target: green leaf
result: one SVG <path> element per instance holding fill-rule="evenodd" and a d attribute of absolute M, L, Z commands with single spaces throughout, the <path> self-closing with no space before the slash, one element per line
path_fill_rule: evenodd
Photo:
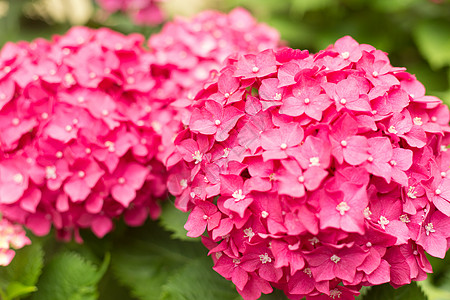
<path fill-rule="evenodd" d="M 187 236 L 187 232 L 184 228 L 184 224 L 185 224 L 188 218 L 189 214 L 181 211 L 175 208 L 172 198 L 168 200 L 163 206 L 161 215 L 159 221 L 162 226 L 168 231 L 172 232 L 171 237 L 177 239 L 188 241 L 198 241 L 198 239 L 191 238 Z"/>
<path fill-rule="evenodd" d="M 411 6 L 422 0 L 372 0 L 370 3 L 372 7 L 373 7 L 378 10 L 386 12 L 396 12 L 410 8 Z"/>
<path fill-rule="evenodd" d="M 442 288 L 437 287 L 433 285 L 432 284 L 430 279 L 426 279 L 428 280 L 418 282 L 418 284 L 422 289 L 429 300 L 446 300 L 450 299 L 450 292 Z"/>
<path fill-rule="evenodd" d="M 36 240 L 30 245 L 16 251 L 16 255 L 9 266 L 0 268 L 0 286 L 3 291 L 3 296 L 8 299 L 16 298 L 20 298 L 30 294 L 36 290 L 35 286 L 42 271 L 44 254 L 40 242 Z"/>
<path fill-rule="evenodd" d="M 6 294 L 9 299 L 11 299 L 23 297 L 32 293 L 33 292 L 37 291 L 37 287 L 33 285 L 29 286 L 16 281 L 12 281 L 8 286 L 6 290 Z"/>
<path fill-rule="evenodd" d="M 206 257 L 206 248 L 199 242 L 188 242 L 171 239 L 170 234 L 154 222 L 149 222 L 141 228 L 130 228 L 125 238 L 117 243 L 118 245 L 113 253 L 112 266 L 115 275 L 122 284 L 130 288 L 132 295 L 142 300 L 159 300 L 163 291 L 162 287 L 188 264 L 196 259 Z"/>
<path fill-rule="evenodd" d="M 212 269 L 212 260 L 207 257 L 203 257 L 191 261 L 169 278 L 167 282 L 162 288 L 162 295 L 161 300 L 174 300 L 207 299 L 234 300 L 238 297 L 236 290 L 232 283 L 222 277 L 214 271 Z"/>
<path fill-rule="evenodd" d="M 439 68 L 450 65 L 450 23 L 445 21 L 433 20 L 427 20 L 420 22 L 414 30 L 414 37 L 417 45 L 421 53 L 428 61 L 433 68 Z"/>
<path fill-rule="evenodd" d="M 93 300 L 97 299 L 97 284 L 106 269 L 109 259 L 107 255 L 100 270 L 88 260 L 76 253 L 67 251 L 56 255 L 45 267 L 42 275 L 38 283 L 38 292 L 34 293 L 31 299 L 34 300 Z"/>
<path fill-rule="evenodd" d="M 428 299 L 420 287 L 413 281 L 411 284 L 403 286 L 399 288 L 395 289 L 388 284 L 384 284 L 379 286 L 375 286 L 371 288 L 363 298 L 363 300 L 378 300 L 382 299 L 397 300 L 428 300 Z"/>

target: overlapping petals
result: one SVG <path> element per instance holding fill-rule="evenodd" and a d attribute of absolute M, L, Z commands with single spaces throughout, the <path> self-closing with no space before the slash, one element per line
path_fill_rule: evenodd
<path fill-rule="evenodd" d="M 14 224 L 3 218 L 0 221 L 0 266 L 6 266 L 10 264 L 15 255 L 14 249 L 19 249 L 27 245 L 31 244 L 30 238 L 26 237 L 25 232 L 22 226 Z"/>
<path fill-rule="evenodd" d="M 151 51 L 143 48 L 144 37 L 136 34 L 125 36 L 107 29 L 94 30 L 82 27 L 73 28 L 69 32 L 50 41 L 39 39 L 30 43 L 6 44 L 0 55 L 0 211 L 9 219 L 27 226 L 37 235 L 46 235 L 53 224 L 61 238 L 69 239 L 74 235 L 79 241 L 78 228 L 90 228 L 100 238 L 113 229 L 113 219 L 123 216 L 127 224 L 138 227 L 147 217 L 158 218 L 160 211 L 157 200 L 167 198 L 167 180 L 165 164 L 176 163 L 182 156 L 200 166 L 203 159 L 200 153 L 207 144 L 199 141 L 186 141 L 181 155 L 175 152 L 174 139 L 192 112 L 197 116 L 202 131 L 215 134 L 218 139 L 227 140 L 229 131 L 239 119 L 234 108 L 222 110 L 222 106 L 212 100 L 206 110 L 197 110 L 191 107 L 193 91 L 202 87 L 221 67 L 225 59 L 236 52 L 240 53 L 257 52 L 264 49 L 277 47 L 279 42 L 278 32 L 266 25 L 258 24 L 250 14 L 242 9 L 237 9 L 228 14 L 210 11 L 202 13 L 191 20 L 179 19 L 166 25 L 161 33 L 152 37 L 149 42 Z M 239 80 L 233 79 L 221 85 L 221 98 L 226 99 L 239 87 Z M 178 185 L 178 195 L 203 194 L 196 188 L 187 194 L 182 189 L 191 182 L 177 182 L 172 179 L 168 183 L 172 190 Z M 210 172 L 213 182 L 216 175 L 215 165 L 211 165 Z M 204 120 L 213 116 L 214 121 L 205 127 Z M 113 1 L 107 1 L 111 9 L 115 7 Z M 215 193 L 214 189 L 208 189 L 208 194 Z"/>
<path fill-rule="evenodd" d="M 214 270 L 233 282 L 244 299 L 256 299 L 274 287 L 282 289 L 291 299 L 353 298 L 361 287 L 389 282 L 396 287 L 424 278 L 432 271 L 424 253 L 443 258 L 450 242 L 450 183 L 448 142 L 450 129 L 448 108 L 436 97 L 426 96 L 424 86 L 402 68 L 392 67 L 386 54 L 368 45 L 361 45 L 347 35 L 325 50 L 313 55 L 294 49 L 266 50 L 256 54 L 241 55 L 229 59 L 226 67 L 197 95 L 188 128 L 175 139 L 179 161 L 172 161 L 168 188 L 176 197 L 175 205 L 180 209 L 191 212 L 185 227 L 191 237 L 201 236 L 215 262 Z"/>
<path fill-rule="evenodd" d="M 97 236 L 102 237 L 113 228 L 113 219 L 123 215 L 127 224 L 136 226 L 142 224 L 148 216 L 156 219 L 160 210 L 156 200 L 166 198 L 165 173 L 157 148 L 161 145 L 161 127 L 166 125 L 161 119 L 162 113 L 169 117 L 172 112 L 165 109 L 165 104 L 151 99 L 148 93 L 156 84 L 151 75 L 151 66 L 155 57 L 143 48 L 144 37 L 137 35 L 124 36 L 106 29 L 96 30 L 78 27 L 50 41 L 39 39 L 30 43 L 6 44 L 1 53 L 0 60 L 1 87 L 0 96 L 3 100 L 0 112 L 1 125 L 0 140 L 0 208 L 5 218 L 25 225 L 38 235 L 46 235 L 53 224 L 61 238 L 69 239 L 74 235 L 79 240 L 78 228 L 91 228 Z"/>

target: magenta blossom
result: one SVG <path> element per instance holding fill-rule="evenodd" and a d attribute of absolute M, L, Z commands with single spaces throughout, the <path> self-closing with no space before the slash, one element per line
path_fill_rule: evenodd
<path fill-rule="evenodd" d="M 0 266 L 6 266 L 10 264 L 15 255 L 15 251 L 12 249 L 19 249 L 27 245 L 31 244 L 30 238 L 26 237 L 24 229 L 19 225 L 13 224 L 5 219 L 1 219 L 0 222 Z"/>
<path fill-rule="evenodd" d="M 234 283 L 244 299 L 256 299 L 274 287 L 282 289 L 291 299 L 353 299 L 361 286 L 377 285 L 389 282 L 396 287 L 424 278 L 432 271 L 424 253 L 443 258 L 450 244 L 449 218 L 450 214 L 450 156 L 446 146 L 450 132 L 448 108 L 436 97 L 426 96 L 422 85 L 402 68 L 392 67 L 386 54 L 368 45 L 361 45 L 348 36 L 315 55 L 294 49 L 266 50 L 256 54 L 246 54 L 230 58 L 222 71 L 200 90 L 194 102 L 195 111 L 186 123 L 189 127 L 175 138 L 177 160 L 172 160 L 169 181 L 179 209 L 191 212 L 185 227 L 190 237 L 202 236 L 215 261 L 214 270 Z"/>
<path fill-rule="evenodd" d="M 1 91 L 0 128 L 0 210 L 6 219 L 26 225 L 36 235 L 46 235 L 53 224 L 62 239 L 71 239 L 73 235 L 79 240 L 78 228 L 91 228 L 97 236 L 102 237 L 114 228 L 112 220 L 124 215 L 127 223 L 134 226 L 142 224 L 148 216 L 156 219 L 159 214 L 157 199 L 166 197 L 166 174 L 157 151 L 161 143 L 161 128 L 166 125 L 160 122 L 161 115 L 169 116 L 173 112 L 166 110 L 161 114 L 162 104 L 153 100 L 148 93 L 156 84 L 150 73 L 155 57 L 143 48 L 144 37 L 137 35 L 124 36 L 106 29 L 94 30 L 77 26 L 64 35 L 55 37 L 52 41 L 37 40 L 30 43 L 7 44 L 0 54 L 0 69 L 9 71 L 0 80 Z M 17 47 L 16 51 L 9 53 L 10 47 Z"/>
<path fill-rule="evenodd" d="M 165 0 L 96 0 L 102 9 L 109 13 L 120 11 L 129 15 L 136 24 L 143 25 L 156 25 L 161 24 L 165 17 L 163 12 L 159 6 L 160 1 L 161 2 Z"/>

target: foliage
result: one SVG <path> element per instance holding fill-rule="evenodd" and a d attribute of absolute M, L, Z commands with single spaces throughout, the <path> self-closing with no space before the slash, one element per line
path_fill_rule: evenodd
<path fill-rule="evenodd" d="M 17 252 L 16 255 L 11 264 L 6 267 L 0 267 L 0 293 L 1 299 L 6 300 L 21 298 L 36 291 L 37 289 L 36 285 L 44 264 L 44 253 L 41 244 L 37 241 Z"/>

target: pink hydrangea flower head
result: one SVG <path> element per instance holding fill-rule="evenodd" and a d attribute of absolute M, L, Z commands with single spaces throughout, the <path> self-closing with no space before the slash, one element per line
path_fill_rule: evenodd
<path fill-rule="evenodd" d="M 154 26 L 162 23 L 165 18 L 164 12 L 162 10 L 159 3 L 166 0 L 96 0 L 99 6 L 104 10 L 109 13 L 113 13 L 119 11 L 128 14 L 136 24 L 141 25 L 147 25 Z"/>
<path fill-rule="evenodd" d="M 26 237 L 24 229 L 21 225 L 14 224 L 3 217 L 0 221 L 0 266 L 6 266 L 10 264 L 15 255 L 14 249 L 19 249 L 27 245 L 31 244 L 30 238 Z"/>
<path fill-rule="evenodd" d="M 156 84 L 151 72 L 156 57 L 143 48 L 144 37 L 134 34 L 127 36 L 106 29 L 95 30 L 76 26 L 64 35 L 54 37 L 52 41 L 37 40 L 30 43 L 7 44 L 0 53 L 0 128 L 0 210 L 7 219 L 26 225 L 36 235 L 46 235 L 53 225 L 61 238 L 70 239 L 74 234 L 77 239 L 79 228 L 91 228 L 97 236 L 102 237 L 113 228 L 113 219 L 123 216 L 127 224 L 134 226 L 141 225 L 148 217 L 157 218 L 160 212 L 157 200 L 167 197 L 166 172 L 162 163 L 160 151 L 163 129 L 175 132 L 179 127 L 171 128 L 165 123 L 175 112 L 165 108 L 165 104 L 153 99 L 149 92 Z"/>
<path fill-rule="evenodd" d="M 348 35 L 317 54 L 287 48 L 240 55 L 227 61 L 227 65 L 196 96 L 187 129 L 180 133 L 175 140 L 179 161 L 170 167 L 170 189 L 176 197 L 175 206 L 190 213 L 186 228 L 190 237 L 202 236 L 215 262 L 214 270 L 234 283 L 244 299 L 256 299 L 276 287 L 282 289 L 292 299 L 354 298 L 361 286 L 377 285 L 389 282 L 395 287 L 424 279 L 431 270 L 424 253 L 443 258 L 450 244 L 450 184 L 449 169 L 450 155 L 446 145 L 449 135 L 449 110 L 437 97 L 426 96 L 424 86 L 402 68 L 392 67 L 386 54 L 368 45 L 361 45 Z"/>

